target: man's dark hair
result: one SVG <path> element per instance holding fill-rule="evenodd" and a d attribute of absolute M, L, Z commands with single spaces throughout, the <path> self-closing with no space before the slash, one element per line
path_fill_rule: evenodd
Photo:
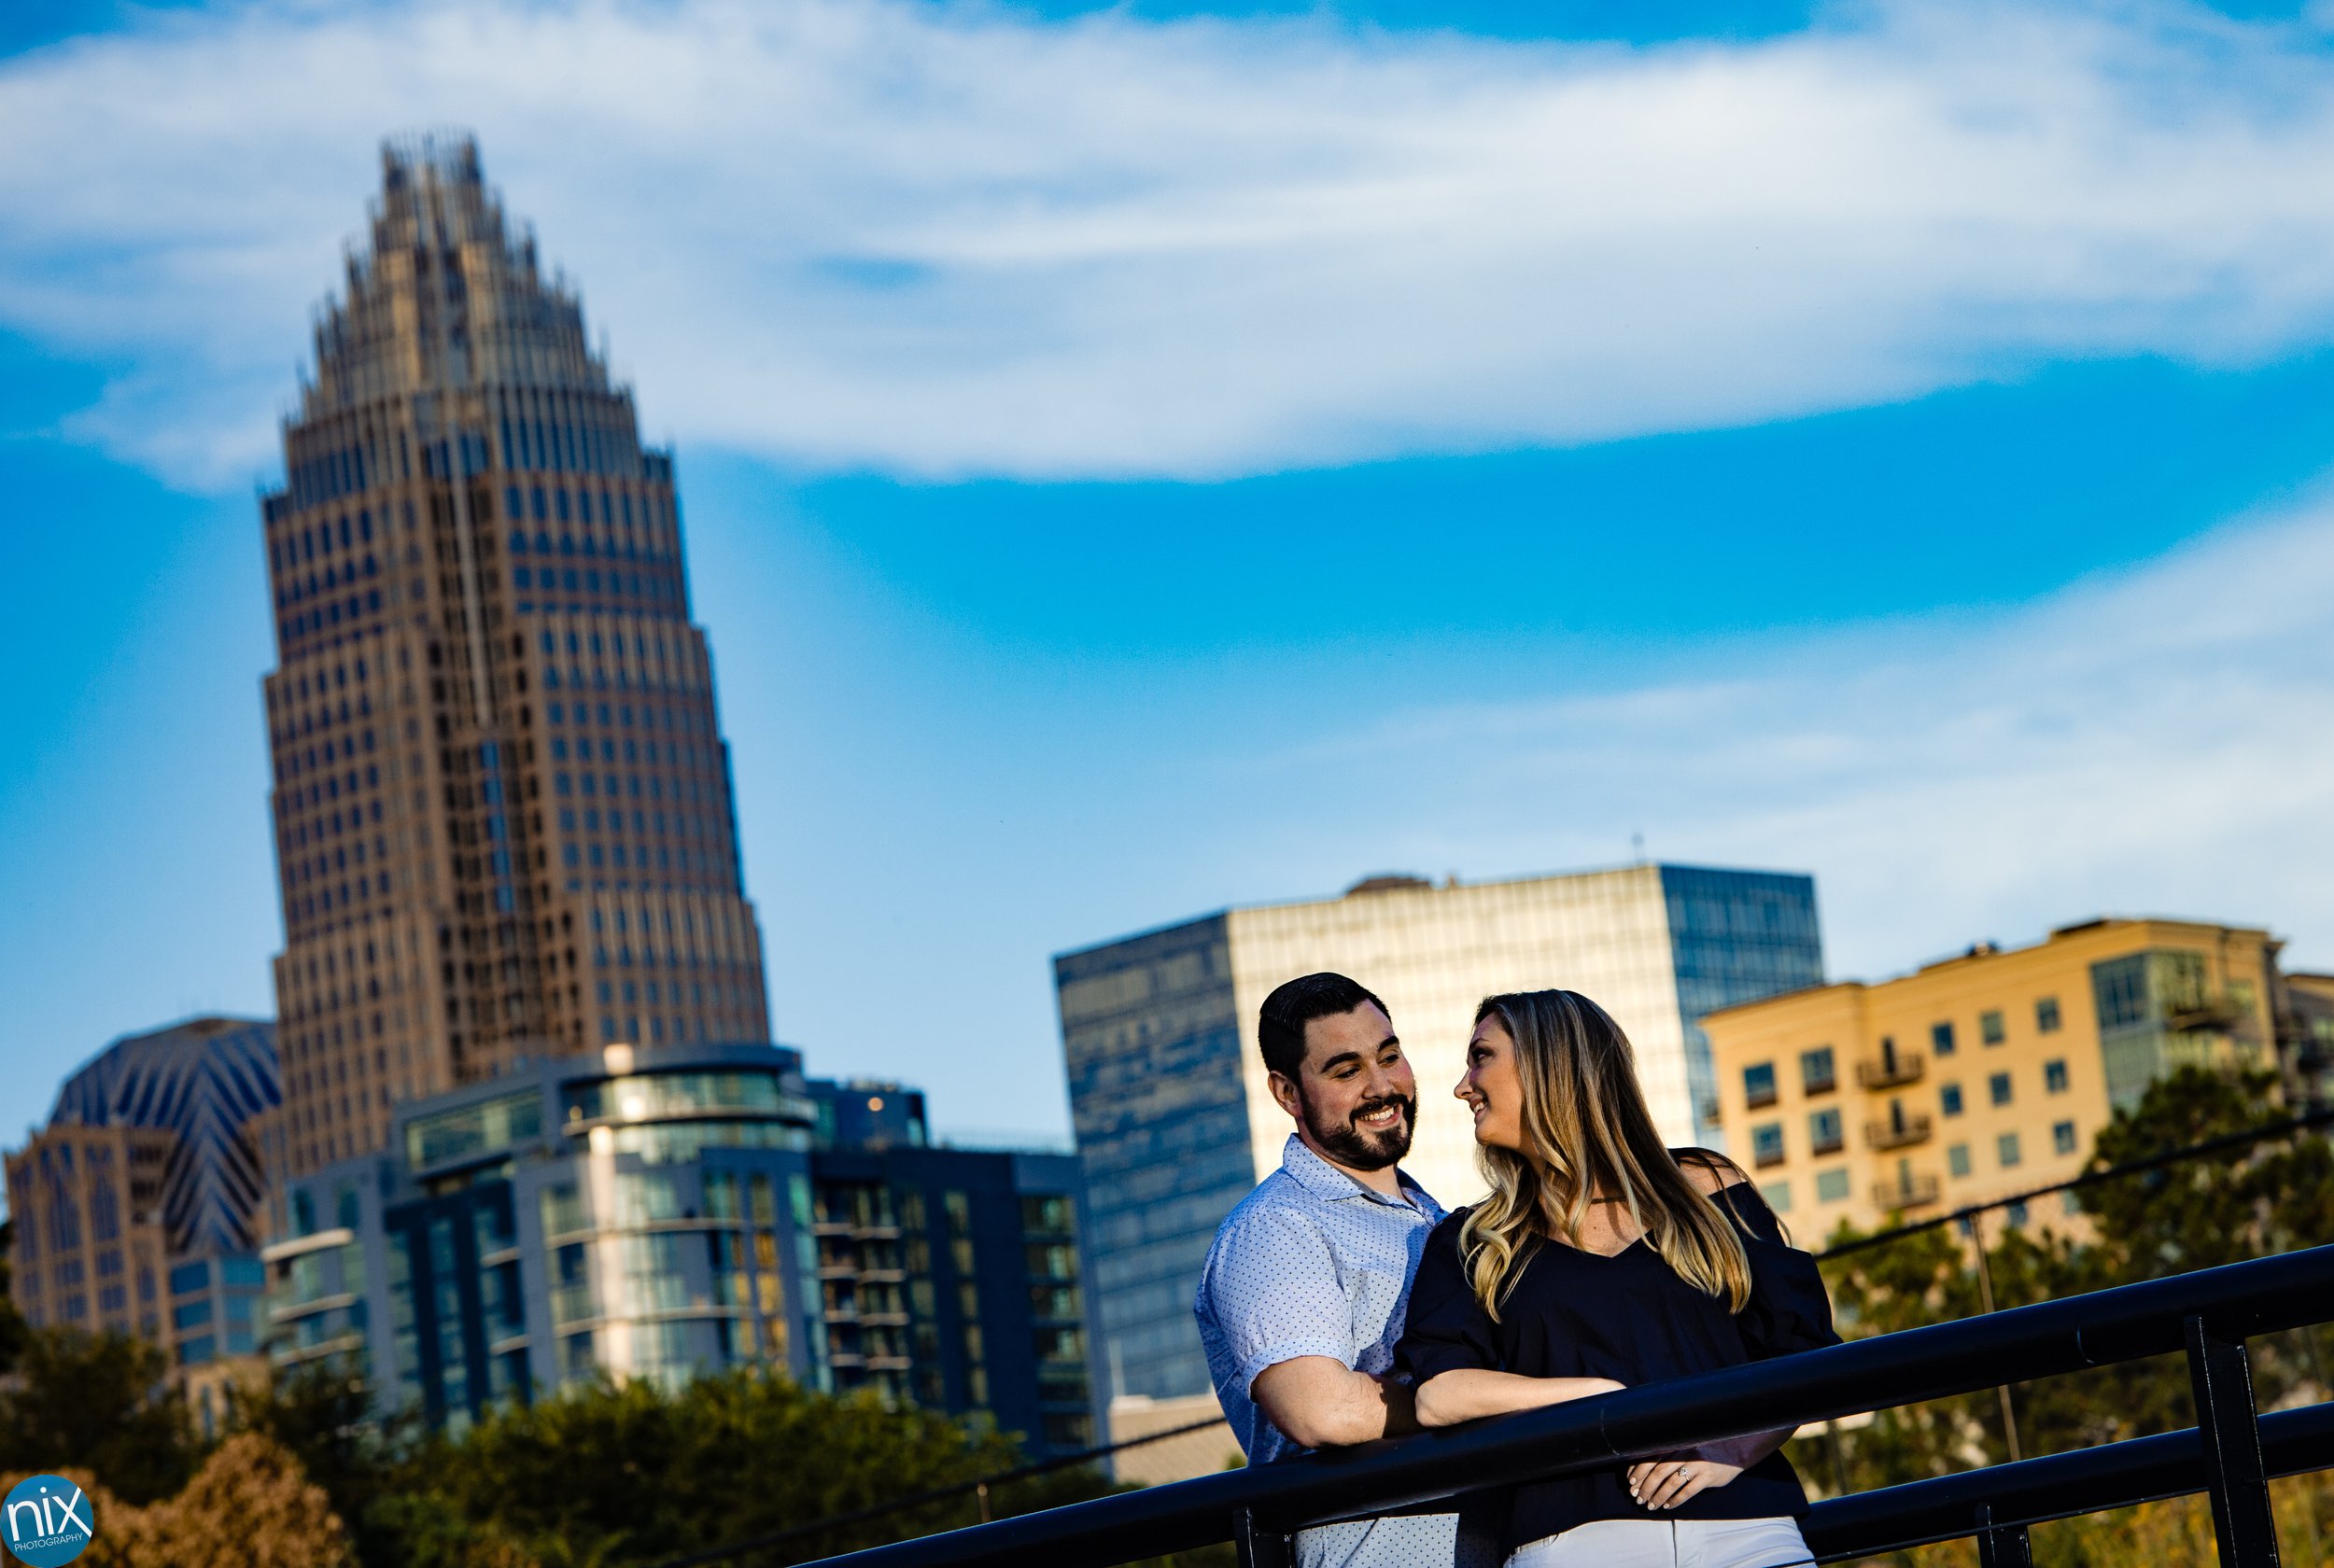
<path fill-rule="evenodd" d="M 1305 1057 L 1305 1028 L 1313 1019 L 1342 1015 L 1368 1002 L 1391 1016 L 1378 996 L 1344 975 L 1324 972 L 1291 980 L 1275 988 L 1261 1005 L 1258 1029 L 1259 1050 L 1269 1070 L 1297 1080 Z"/>

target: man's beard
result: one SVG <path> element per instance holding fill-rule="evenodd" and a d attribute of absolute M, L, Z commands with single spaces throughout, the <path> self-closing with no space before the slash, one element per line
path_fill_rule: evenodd
<path fill-rule="evenodd" d="M 1376 1170 L 1394 1165 L 1407 1155 L 1412 1142 L 1415 1113 L 1415 1097 L 1385 1096 L 1359 1104 L 1343 1123 L 1333 1127 L 1323 1125 L 1309 1101 L 1304 1107 L 1306 1127 L 1317 1145 L 1349 1169 Z M 1394 1126 L 1385 1131 L 1371 1132 L 1356 1126 L 1357 1118 L 1379 1112 L 1389 1105 L 1399 1105 L 1402 1114 Z"/>

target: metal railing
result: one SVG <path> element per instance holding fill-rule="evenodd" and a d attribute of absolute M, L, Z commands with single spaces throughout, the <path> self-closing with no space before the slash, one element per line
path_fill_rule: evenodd
<path fill-rule="evenodd" d="M 1926 1058 L 1920 1052 L 1900 1052 L 1891 1057 L 1862 1060 L 1857 1063 L 1856 1073 L 1860 1086 L 1874 1090 L 1911 1084 L 1920 1079 L 1925 1071 Z"/>
<path fill-rule="evenodd" d="M 1977 1535 L 1989 1564 L 2024 1563 L 2027 1522 L 2196 1491 L 2209 1493 L 2223 1568 L 2273 1568 L 2278 1561 L 2261 1422 L 2253 1400 L 2246 1338 L 2334 1319 L 2334 1247 L 2320 1247 L 1932 1325 L 1517 1414 L 1095 1500 L 826 1559 L 836 1568 L 1096 1568 L 1232 1540 L 1248 1568 L 1287 1568 L 1297 1529 L 1438 1503 L 1466 1492 L 1583 1473 L 1719 1440 L 1930 1401 L 2160 1354 L 2186 1352 L 2199 1416 L 2197 1430 L 1999 1466 L 1827 1502 L 1809 1516 L 1809 1544 L 1828 1560 L 1926 1540 Z M 2319 1451 L 2331 1421 L 2322 1409 L 2271 1417 L 2267 1434 L 2286 1460 Z"/>
<path fill-rule="evenodd" d="M 1867 1141 L 1875 1150 L 1891 1150 L 1925 1141 L 1932 1134 L 1932 1119 L 1926 1113 L 1915 1113 L 1897 1118 L 1870 1121 L 1866 1127 Z"/>

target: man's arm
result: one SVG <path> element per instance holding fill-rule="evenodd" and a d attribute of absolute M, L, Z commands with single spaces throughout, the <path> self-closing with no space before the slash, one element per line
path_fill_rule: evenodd
<path fill-rule="evenodd" d="M 1308 1448 L 1346 1446 L 1417 1431 L 1411 1391 L 1400 1383 L 1352 1369 L 1332 1357 L 1304 1354 L 1266 1367 L 1251 1383 L 1250 1395 L 1274 1426 L 1291 1440 Z"/>

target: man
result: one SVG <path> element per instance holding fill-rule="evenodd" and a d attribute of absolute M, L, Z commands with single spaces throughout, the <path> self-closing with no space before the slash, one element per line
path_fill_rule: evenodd
<path fill-rule="evenodd" d="M 1411 1390 L 1390 1379 L 1410 1285 L 1427 1231 L 1443 1217 L 1441 1206 L 1398 1169 L 1413 1140 L 1416 1100 L 1415 1080 L 1384 1005 L 1375 995 L 1343 974 L 1316 973 L 1288 982 L 1268 996 L 1259 1013 L 1258 1040 L 1275 1100 L 1296 1124 L 1278 1169 L 1267 1177 L 1222 1223 L 1204 1266 L 1194 1307 L 1219 1402 L 1251 1464 L 1415 1431 Z M 1356 1521 L 1304 1531 L 1297 1538 L 1298 1568 L 1406 1568 L 1454 1563 L 1458 1518 L 1441 1513 Z"/>

